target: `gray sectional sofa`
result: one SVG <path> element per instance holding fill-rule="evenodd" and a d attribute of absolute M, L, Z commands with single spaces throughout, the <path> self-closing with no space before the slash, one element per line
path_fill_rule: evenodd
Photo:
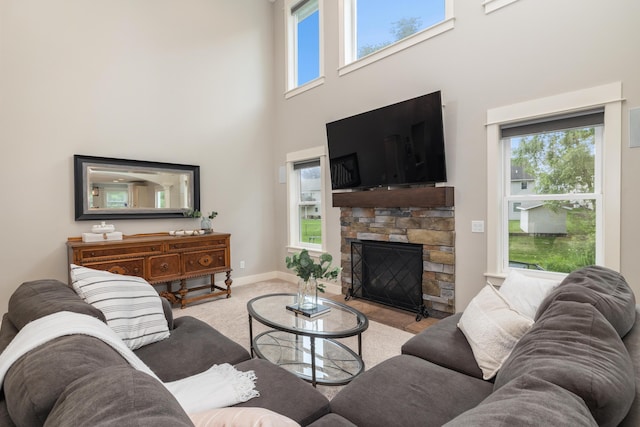
<path fill-rule="evenodd" d="M 495 377 L 485 381 L 466 338 L 457 325 L 463 314 L 457 314 L 441 321 L 409 340 L 402 348 L 402 354 L 385 361 L 362 374 L 339 392 L 331 401 L 331 413 L 313 423 L 313 427 L 336 426 L 438 426 L 457 427 L 480 426 L 640 426 L 640 306 L 636 305 L 634 295 L 623 277 L 614 271 L 600 267 L 588 267 L 569 274 L 543 301 L 537 311 L 534 324 L 517 343 Z"/>
<path fill-rule="evenodd" d="M 457 325 L 463 314 L 457 314 L 441 321 L 404 343 L 402 354 L 387 360 L 358 376 L 329 401 L 313 387 L 284 370 L 265 361 L 251 358 L 245 349 L 193 317 L 172 318 L 168 303 L 164 312 L 172 334 L 169 338 L 134 351 L 164 382 L 186 377 L 219 363 L 231 363 L 240 371 L 255 370 L 260 396 L 235 406 L 267 408 L 303 424 L 316 427 L 439 426 L 457 427 L 478 426 L 640 426 L 640 307 L 622 275 L 601 267 L 586 267 L 571 274 L 540 303 L 533 325 L 517 343 L 494 377 L 486 381 L 466 338 Z M 0 425 L 54 426 L 63 425 L 174 426 L 193 425 L 173 396 L 159 382 L 132 368 L 107 345 L 92 337 L 72 335 L 55 339 L 23 355 L 6 373 L 0 404 Z M 4 349 L 22 327 L 33 320 L 63 310 L 83 313 L 105 320 L 100 311 L 83 301 L 62 282 L 47 280 L 23 283 L 12 296 L 0 330 L 0 350 Z"/>
<path fill-rule="evenodd" d="M 54 339 L 30 351 L 18 359 L 6 373 L 0 398 L 0 426 L 113 426 L 192 426 L 192 422 L 172 395 L 159 382 L 148 375 L 134 369 L 112 348 L 96 338 L 84 335 L 69 335 Z M 252 359 L 243 347 L 227 338 L 205 323 L 192 317 L 173 318 L 170 305 L 163 302 L 171 337 L 135 350 L 136 355 L 145 362 L 162 381 L 169 382 L 204 371 L 215 364 L 230 363 L 241 371 L 256 371 L 256 388 L 261 395 L 236 406 L 265 408 L 290 418 L 302 425 L 307 425 L 329 412 L 329 400 L 307 383 L 281 368 L 264 360 Z M 59 311 L 68 311 L 90 315 L 104 321 L 104 316 L 101 311 L 86 303 L 66 284 L 52 279 L 23 283 L 12 295 L 0 329 L 0 351 L 4 350 L 18 332 L 29 322 Z"/>

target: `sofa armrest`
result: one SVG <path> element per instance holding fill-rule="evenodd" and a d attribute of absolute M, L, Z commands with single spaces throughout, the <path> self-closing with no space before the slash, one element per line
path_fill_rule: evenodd
<path fill-rule="evenodd" d="M 442 320 L 411 338 L 401 348 L 402 354 L 412 355 L 449 369 L 477 378 L 482 379 L 482 373 L 475 359 L 471 348 L 466 338 L 456 325 L 463 313 L 458 313 Z"/>

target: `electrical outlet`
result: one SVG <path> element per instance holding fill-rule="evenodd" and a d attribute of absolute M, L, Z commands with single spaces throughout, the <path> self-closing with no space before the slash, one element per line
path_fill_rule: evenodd
<path fill-rule="evenodd" d="M 476 220 L 472 221 L 472 232 L 475 233 L 483 233 L 484 231 L 484 221 L 480 220 Z"/>
<path fill-rule="evenodd" d="M 241 261 L 240 262 L 240 268 L 243 269 L 245 268 L 245 261 L 243 260 Z"/>

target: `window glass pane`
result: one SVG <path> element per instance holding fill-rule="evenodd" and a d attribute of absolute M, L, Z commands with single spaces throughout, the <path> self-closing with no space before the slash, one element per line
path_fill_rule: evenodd
<path fill-rule="evenodd" d="M 299 180 L 299 196 L 298 207 L 300 230 L 299 238 L 301 243 L 322 244 L 321 231 L 321 173 L 320 166 L 302 167 L 297 172 Z"/>
<path fill-rule="evenodd" d="M 515 210 L 519 210 L 519 218 L 515 219 L 510 215 L 509 222 L 509 251 L 509 267 L 535 269 L 568 273 L 580 267 L 591 265 L 595 264 L 596 241 L 595 237 L 596 223 L 596 204 L 594 199 L 586 200 L 564 200 L 524 202 Z"/>
<path fill-rule="evenodd" d="M 128 190 L 106 190 L 106 208 L 124 208 L 129 206 L 128 199 Z"/>
<path fill-rule="evenodd" d="M 296 86 L 300 86 L 320 76 L 320 66 L 319 62 L 320 46 L 319 19 L 319 12 L 317 0 L 307 2 L 304 6 L 292 12 L 296 18 L 297 26 L 297 38 L 296 42 L 297 56 L 297 61 L 296 65 L 297 71 L 297 77 Z"/>
<path fill-rule="evenodd" d="M 440 22 L 445 19 L 445 0 L 424 0 L 420 1 L 410 0 L 357 0 L 356 24 L 357 30 L 357 58 L 363 57 Z"/>
<path fill-rule="evenodd" d="M 594 193 L 595 173 L 596 137 L 602 133 L 602 126 L 591 126 L 593 127 L 578 128 L 511 137 L 507 139 L 510 144 L 511 160 L 511 194 L 557 194 L 580 193 Z"/>

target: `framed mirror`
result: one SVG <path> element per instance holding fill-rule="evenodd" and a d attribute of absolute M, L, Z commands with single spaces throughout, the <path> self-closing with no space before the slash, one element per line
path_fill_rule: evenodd
<path fill-rule="evenodd" d="M 78 155 L 74 155 L 74 182 L 75 220 L 138 219 L 182 217 L 188 212 L 200 209 L 200 187 L 199 166 Z"/>

